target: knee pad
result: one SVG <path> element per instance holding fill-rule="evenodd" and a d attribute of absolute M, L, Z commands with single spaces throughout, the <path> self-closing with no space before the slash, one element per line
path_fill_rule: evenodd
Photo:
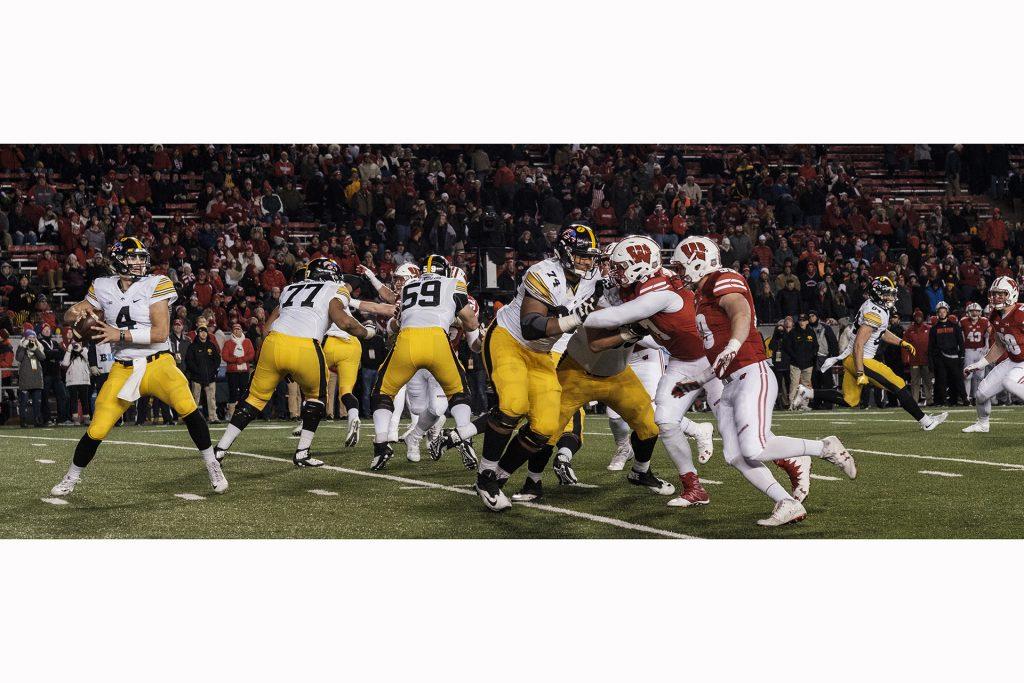
<path fill-rule="evenodd" d="M 545 446 L 550 437 L 540 434 L 532 429 L 532 425 L 528 423 L 524 427 L 519 430 L 517 438 L 531 451 L 535 451 Z"/>
<path fill-rule="evenodd" d="M 248 402 L 243 400 L 237 404 L 233 415 L 230 424 L 242 430 L 253 420 L 259 415 L 260 410 L 255 407 Z M 198 409 L 189 414 L 192 415 L 198 413 Z"/>
<path fill-rule="evenodd" d="M 341 398 L 341 402 L 345 407 L 347 411 L 353 410 L 354 409 L 358 410 L 359 406 L 359 401 L 353 394 L 349 393 L 350 394 L 344 394 Z"/>
<path fill-rule="evenodd" d="M 520 418 L 511 416 L 504 413 L 499 409 L 495 408 L 491 413 L 488 424 L 491 428 L 500 433 L 506 434 L 510 433 L 515 429 L 519 422 Z"/>
<path fill-rule="evenodd" d="M 315 431 L 319 423 L 325 415 L 325 404 L 319 401 L 310 399 L 303 403 L 301 410 L 302 429 L 305 431 Z"/>

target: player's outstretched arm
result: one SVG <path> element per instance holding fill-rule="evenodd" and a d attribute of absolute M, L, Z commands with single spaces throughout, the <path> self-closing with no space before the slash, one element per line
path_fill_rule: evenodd
<path fill-rule="evenodd" d="M 385 303 L 369 302 L 361 299 L 357 307 L 361 312 L 376 315 L 380 315 L 389 318 L 394 316 L 396 311 L 396 306 L 392 303 Z"/>
<path fill-rule="evenodd" d="M 330 301 L 328 312 L 330 319 L 341 329 L 360 339 L 368 339 L 375 335 L 376 329 L 372 327 L 368 327 L 363 325 L 345 311 L 345 307 L 339 299 L 335 298 Z"/>
<path fill-rule="evenodd" d="M 621 326 L 628 325 L 649 318 L 658 313 L 669 309 L 674 302 L 678 304 L 681 300 L 674 292 L 660 291 L 642 295 L 632 300 L 619 305 L 596 310 L 587 317 L 584 326 L 589 329 L 613 329 L 617 331 Z"/>
<path fill-rule="evenodd" d="M 373 271 L 361 264 L 356 267 L 357 272 L 368 280 L 375 289 L 382 300 L 389 304 L 393 304 L 397 302 L 397 294 L 381 281 L 377 277 Z"/>
<path fill-rule="evenodd" d="M 584 327 L 588 345 L 591 351 L 597 353 L 637 342 L 641 337 L 641 333 L 627 327 L 617 329 L 595 328 Z"/>

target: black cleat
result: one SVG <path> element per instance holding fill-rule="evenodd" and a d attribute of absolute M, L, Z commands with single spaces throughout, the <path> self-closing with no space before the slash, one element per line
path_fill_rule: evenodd
<path fill-rule="evenodd" d="M 374 449 L 374 455 L 370 465 L 370 471 L 379 471 L 384 469 L 388 461 L 393 457 L 394 452 L 390 442 L 377 443 L 375 442 L 373 447 Z"/>
<path fill-rule="evenodd" d="M 494 512 L 499 512 L 503 511 L 511 506 L 511 502 L 501 489 L 505 481 L 498 479 L 496 473 L 492 470 L 486 470 L 478 474 L 475 489 L 478 495 L 488 509 Z"/>
<path fill-rule="evenodd" d="M 512 496 L 512 501 L 519 502 L 534 502 L 540 500 L 543 496 L 543 486 L 540 480 L 534 481 L 529 475 L 524 482 L 523 486 L 520 491 Z"/>
<path fill-rule="evenodd" d="M 672 495 L 675 491 L 675 486 L 668 482 L 657 477 L 651 469 L 645 472 L 640 472 L 635 469 L 631 469 L 627 476 L 627 480 L 632 484 L 646 487 L 654 493 L 661 495 Z"/>
<path fill-rule="evenodd" d="M 462 438 L 457 429 L 448 429 L 443 431 L 442 435 L 437 441 L 441 450 L 446 450 L 454 448 L 458 449 L 464 465 L 469 470 L 476 470 L 478 463 L 478 459 L 472 444 L 471 439 L 467 440 Z M 434 443 L 432 441 L 431 446 L 431 457 L 433 458 Z"/>
<path fill-rule="evenodd" d="M 571 460 L 564 459 L 560 457 L 556 457 L 552 468 L 556 475 L 560 485 L 571 485 L 578 484 L 579 481 L 571 465 Z"/>

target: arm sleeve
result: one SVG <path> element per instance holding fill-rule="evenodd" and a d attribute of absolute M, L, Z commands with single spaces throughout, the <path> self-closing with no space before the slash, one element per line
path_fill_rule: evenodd
<path fill-rule="evenodd" d="M 649 335 L 647 335 L 636 342 L 635 346 L 639 348 L 643 348 L 655 350 L 660 350 L 661 346 Z"/>
<path fill-rule="evenodd" d="M 650 317 L 668 308 L 673 300 L 679 300 L 678 295 L 670 291 L 658 291 L 643 295 L 633 300 L 620 305 L 595 311 L 588 316 L 583 325 L 588 328 L 613 328 L 633 323 Z"/>

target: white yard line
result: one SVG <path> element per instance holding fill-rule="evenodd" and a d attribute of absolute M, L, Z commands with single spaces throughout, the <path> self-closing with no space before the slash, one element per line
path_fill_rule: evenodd
<path fill-rule="evenodd" d="M 838 477 L 831 476 L 825 475 L 820 475 L 812 473 L 808 476 L 812 479 L 827 481 L 841 481 L 842 479 Z"/>
<path fill-rule="evenodd" d="M 961 477 L 964 475 L 957 473 L 938 471 L 922 470 L 917 473 L 928 475 L 944 477 L 953 478 Z"/>
<path fill-rule="evenodd" d="M 55 460 L 45 459 L 37 459 L 35 460 L 37 463 L 44 464 L 55 464 Z"/>
<path fill-rule="evenodd" d="M 724 483 L 721 481 L 702 478 L 700 478 L 700 483 L 703 484 L 720 485 Z"/>
<path fill-rule="evenodd" d="M 312 489 L 307 491 L 309 493 L 321 496 L 338 496 L 339 494 L 335 492 L 323 489 Z"/>
<path fill-rule="evenodd" d="M 892 457 L 907 458 L 949 462 L 954 462 L 981 465 L 992 466 L 1003 468 L 1020 469 L 1024 469 L 1024 465 L 1010 463 L 947 457 L 910 454 L 860 449 L 854 449 L 850 448 L 851 452 Z"/>
<path fill-rule="evenodd" d="M 188 501 L 196 501 L 205 500 L 205 497 L 203 496 L 191 493 L 178 493 L 173 496 Z"/>
<path fill-rule="evenodd" d="M 69 505 L 68 501 L 62 498 L 52 497 L 54 498 L 40 498 L 41 501 L 49 504 L 58 506 L 63 505 Z"/>
<path fill-rule="evenodd" d="M 515 505 L 554 513 L 620 528 L 670 538 L 693 540 L 699 537 L 634 523 L 619 519 L 543 504 L 524 502 L 517 502 Z M 330 465 L 324 465 L 318 470 L 329 470 L 357 476 L 387 480 L 411 486 L 419 486 L 447 491 L 464 495 L 476 496 L 474 491 L 443 484 L 369 471 L 356 470 Z M 129 441 L 107 440 L 110 444 L 172 449 L 176 450 L 195 451 L 195 447 Z M 233 455 L 291 464 L 291 459 L 236 451 L 228 451 Z M 13 435 L 9 438 L 20 438 L 24 439 L 35 438 L 66 442 L 71 441 L 76 442 L 80 439 L 56 437 L 34 437 Z"/>

